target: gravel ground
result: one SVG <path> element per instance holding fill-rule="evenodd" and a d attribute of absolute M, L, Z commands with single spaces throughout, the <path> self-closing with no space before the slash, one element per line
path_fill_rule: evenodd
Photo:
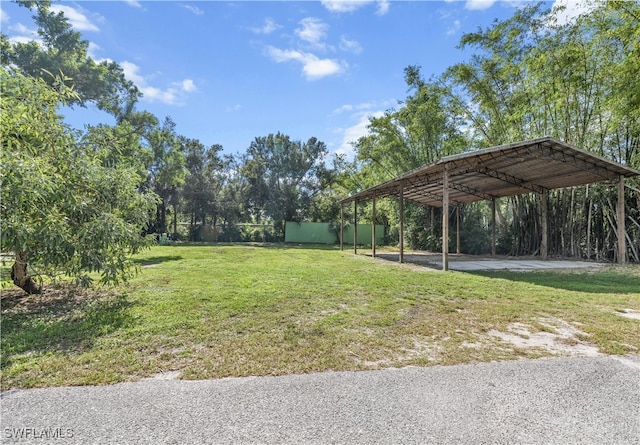
<path fill-rule="evenodd" d="M 6 391 L 1 394 L 2 444 L 122 444 L 311 443 L 530 444 L 640 444 L 640 356 L 626 357 L 576 357 L 438 367 L 393 369 L 361 372 L 335 372 L 274 377 L 235 378 L 203 381 L 153 380 L 98 387 L 72 387 Z"/>

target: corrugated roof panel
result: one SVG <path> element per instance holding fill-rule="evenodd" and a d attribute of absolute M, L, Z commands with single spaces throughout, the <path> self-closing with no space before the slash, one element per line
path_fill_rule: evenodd
<path fill-rule="evenodd" d="M 444 169 L 450 170 L 450 202 L 471 202 L 479 200 L 520 194 L 581 185 L 615 179 L 621 175 L 627 177 L 639 176 L 640 172 L 577 148 L 553 138 L 547 137 L 446 157 L 436 162 L 411 171 L 371 188 L 343 199 L 341 203 L 382 196 L 399 194 L 400 188 L 404 187 L 406 198 L 425 204 L 442 207 L 442 188 Z"/>

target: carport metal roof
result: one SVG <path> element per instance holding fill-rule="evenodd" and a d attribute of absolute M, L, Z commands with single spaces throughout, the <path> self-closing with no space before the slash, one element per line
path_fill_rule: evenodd
<path fill-rule="evenodd" d="M 618 185 L 617 230 L 619 262 L 625 263 L 626 250 L 624 204 L 624 181 L 626 177 L 640 176 L 639 171 L 595 155 L 554 138 L 545 137 L 536 139 L 505 145 L 443 158 L 436 162 L 408 172 L 393 179 L 352 195 L 340 201 L 342 206 L 349 202 L 374 199 L 372 220 L 375 220 L 375 197 L 394 195 L 400 196 L 400 262 L 403 262 L 403 200 L 407 199 L 425 205 L 443 208 L 442 240 L 449 240 L 449 226 L 448 209 L 451 202 L 455 204 L 489 199 L 495 204 L 495 198 L 524 194 L 533 192 L 545 197 L 549 190 L 606 181 L 616 181 Z M 539 256 L 547 258 L 547 208 L 546 199 L 541 199 L 542 238 Z M 448 242 L 443 241 L 443 269 L 448 270 Z M 343 237 L 343 214 L 341 210 L 341 249 Z M 492 233 L 492 253 L 495 248 L 495 233 Z M 357 232 L 354 237 L 354 253 L 357 245 Z M 492 204 L 493 219 L 495 219 L 495 205 Z M 375 241 L 371 242 L 375 257 Z M 372 229 L 375 240 L 375 224 Z M 353 229 L 357 231 L 357 223 Z M 495 232 L 495 222 L 492 226 Z"/>
<path fill-rule="evenodd" d="M 449 181 L 449 203 L 462 203 L 523 194 L 531 192 L 544 193 L 549 190 L 606 181 L 617 180 L 621 177 L 631 177 L 640 175 L 638 171 L 598 156 L 551 137 L 545 137 L 442 158 L 437 162 L 415 169 L 388 181 L 352 195 L 342 200 L 341 203 L 370 199 L 390 195 L 399 195 L 402 188 L 404 198 L 421 204 L 439 207 L 443 207 L 443 193 L 444 171 L 447 170 Z"/>

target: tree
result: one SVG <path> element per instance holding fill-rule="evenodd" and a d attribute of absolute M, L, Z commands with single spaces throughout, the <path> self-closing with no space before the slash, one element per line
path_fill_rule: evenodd
<path fill-rule="evenodd" d="M 126 278 L 131 266 L 130 255 L 148 245 L 141 232 L 156 204 L 154 193 L 140 193 L 139 187 L 143 179 L 136 170 L 122 163 L 109 164 L 105 156 L 123 147 L 96 146 L 92 141 L 80 142 L 77 135 L 64 125 L 56 111 L 58 105 L 78 98 L 65 84 L 66 78 L 52 81 L 53 88 L 43 81 L 0 69 L 0 80 L 2 93 L 0 131 L 2 149 L 0 155 L 0 177 L 1 201 L 0 208 L 1 250 L 16 253 L 11 275 L 13 282 L 28 293 L 40 293 L 42 288 L 30 272 L 29 266 L 40 275 L 66 275 L 87 286 L 92 280 L 90 273 L 99 271 L 102 283 L 116 282 Z"/>
<path fill-rule="evenodd" d="M 513 17 L 476 32 L 463 35 L 460 46 L 474 48 L 475 52 L 467 62 L 456 64 L 447 71 L 446 79 L 466 106 L 466 116 L 475 135 L 475 145 L 481 147 L 545 136 L 553 136 L 580 147 L 631 166 L 637 166 L 640 147 L 640 82 L 637 73 L 640 68 L 640 48 L 638 44 L 640 8 L 637 3 L 612 1 L 596 4 L 592 11 L 565 24 L 558 23 L 556 11 L 543 9 L 541 4 L 530 6 L 517 10 Z M 593 187 L 553 191 L 549 197 L 549 253 L 560 255 L 581 255 L 611 258 L 614 254 L 615 225 L 611 216 L 612 202 L 611 190 Z M 504 237 L 519 240 L 511 254 L 534 254 L 540 246 L 540 198 L 532 195 L 509 198 L 505 210 L 510 227 L 504 227 Z"/>
<path fill-rule="evenodd" d="M 179 139 L 182 147 L 181 151 L 186 154 L 186 168 L 188 172 L 182 191 L 182 195 L 185 207 L 185 212 L 190 215 L 190 236 L 192 240 L 199 240 L 197 233 L 199 229 L 198 222 L 202 228 L 206 225 L 208 215 L 212 217 L 213 226 L 215 226 L 221 209 L 218 201 L 223 182 L 221 172 L 223 164 L 219 156 L 222 146 L 216 145 L 206 148 L 200 141 L 181 137 Z"/>
<path fill-rule="evenodd" d="M 408 66 L 405 70 L 405 81 L 408 87 L 409 94 L 400 108 L 389 110 L 381 117 L 374 117 L 370 119 L 368 135 L 359 139 L 355 145 L 360 172 L 360 189 L 388 180 L 405 172 L 436 161 L 445 156 L 459 153 L 468 146 L 467 138 L 461 129 L 464 123 L 458 100 L 444 83 L 436 79 L 428 81 L 423 79 L 418 66 Z M 440 216 L 440 210 L 428 209 L 407 205 L 406 210 L 407 233 L 411 247 L 433 249 L 438 248 L 436 236 L 420 236 L 417 232 L 429 224 L 432 228 Z M 377 215 L 394 223 L 398 221 L 398 210 L 394 205 L 378 206 Z"/>
<path fill-rule="evenodd" d="M 328 185 L 322 180 L 329 177 L 324 161 L 327 154 L 326 145 L 314 137 L 305 142 L 291 140 L 289 136 L 279 133 L 255 138 L 244 157 L 241 172 L 246 184 L 245 192 L 247 209 L 257 221 L 268 219 L 273 220 L 278 236 L 284 237 L 284 221 L 302 221 L 308 214 L 312 198 Z"/>
<path fill-rule="evenodd" d="M 55 13 L 50 7 L 50 0 L 17 0 L 17 3 L 34 11 L 34 18 L 42 44 L 35 41 L 10 43 L 4 34 L 0 35 L 1 50 L 0 60 L 3 67 L 16 67 L 25 75 L 42 79 L 51 86 L 55 78 L 47 73 L 57 74 L 62 73 L 65 85 L 74 88 L 77 94 L 67 99 L 67 104 L 84 106 L 91 103 L 115 116 L 119 122 L 131 112 L 141 93 L 131 81 L 126 80 L 122 66 L 112 61 L 95 62 L 88 54 L 89 41 L 81 39 L 80 33 L 73 30 L 69 21 L 62 12 Z"/>
<path fill-rule="evenodd" d="M 435 161 L 444 156 L 461 152 L 467 146 L 465 136 L 460 129 L 462 122 L 456 102 L 451 100 L 451 95 L 446 86 L 437 80 L 426 81 L 422 78 L 419 66 L 410 66 L 405 69 L 405 79 L 410 93 L 400 108 L 388 110 L 382 117 L 371 117 L 368 127 L 369 134 L 359 139 L 355 145 L 358 160 L 363 163 L 362 168 L 371 171 L 374 182 L 389 179 L 407 171 Z"/>
<path fill-rule="evenodd" d="M 167 232 L 167 207 L 173 205 L 175 207 L 179 198 L 179 188 L 184 182 L 187 172 L 185 168 L 185 156 L 181 149 L 179 138 L 175 131 L 175 124 L 171 118 L 167 117 L 162 125 L 151 129 L 144 135 L 152 154 L 152 160 L 148 170 L 146 186 L 153 191 L 160 197 L 154 226 L 150 232 L 163 233 Z"/>

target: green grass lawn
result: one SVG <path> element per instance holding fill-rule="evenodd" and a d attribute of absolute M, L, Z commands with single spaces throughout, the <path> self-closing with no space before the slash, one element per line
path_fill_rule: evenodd
<path fill-rule="evenodd" d="M 579 328 L 580 335 L 565 342 L 589 342 L 605 354 L 636 354 L 640 352 L 640 320 L 619 316 L 626 310 L 640 311 L 640 266 L 609 267 L 593 272 L 470 273 L 429 271 L 415 267 L 384 262 L 332 248 L 233 245 L 157 246 L 138 257 L 141 272 L 130 282 L 116 289 L 90 291 L 50 287 L 44 296 L 24 296 L 4 289 L 2 303 L 2 388 L 100 384 L 134 380 L 176 370 L 183 379 L 298 373 L 332 370 L 358 370 L 415 365 L 442 365 L 551 355 L 546 349 L 516 347 L 490 333 L 508 331 L 513 324 L 528 325 L 532 332 L 553 331 L 545 320 L 561 320 Z"/>

